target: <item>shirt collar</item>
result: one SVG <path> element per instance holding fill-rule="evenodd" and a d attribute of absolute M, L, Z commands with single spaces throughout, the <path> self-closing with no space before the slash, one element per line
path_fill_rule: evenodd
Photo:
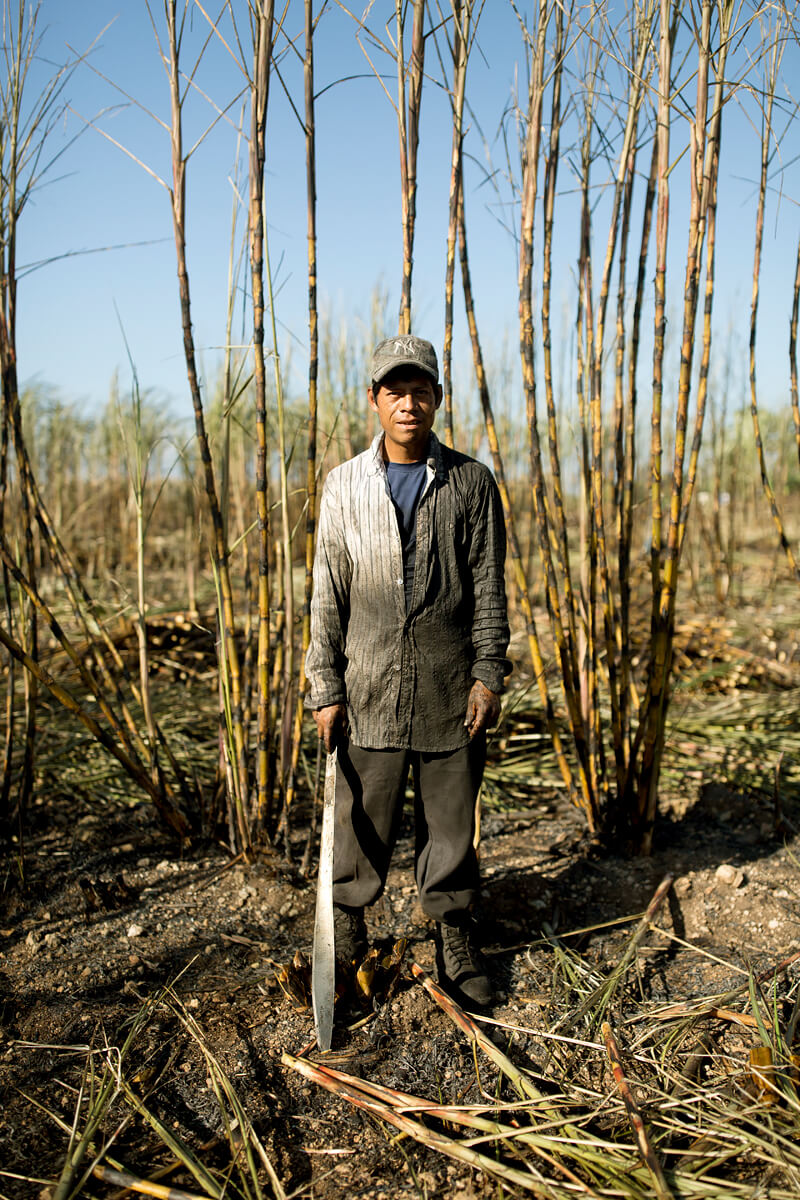
<path fill-rule="evenodd" d="M 441 450 L 441 443 L 432 431 L 429 436 L 428 454 L 426 462 L 429 469 L 437 478 L 444 478 L 446 471 Z M 384 434 L 382 430 L 374 437 L 370 447 L 371 458 L 368 470 L 370 474 L 385 474 L 385 464 L 382 452 Z"/>

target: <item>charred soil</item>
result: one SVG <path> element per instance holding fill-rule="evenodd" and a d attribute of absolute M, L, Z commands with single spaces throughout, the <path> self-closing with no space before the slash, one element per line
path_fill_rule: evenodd
<path fill-rule="evenodd" d="M 281 1060 L 284 1053 L 314 1056 L 312 1011 L 303 998 L 302 968 L 279 981 L 298 951 L 311 954 L 316 872 L 306 876 L 277 854 L 231 863 L 222 845 L 177 846 L 161 833 L 148 806 L 64 794 L 42 788 L 28 819 L 22 880 L 17 857 L 7 862 L 0 934 L 0 1195 L 17 1198 L 53 1196 L 75 1122 L 83 1129 L 88 1096 L 149 1004 L 120 1070 L 128 1090 L 113 1097 L 75 1180 L 113 1135 L 107 1158 L 135 1175 L 203 1195 L 157 1130 L 166 1130 L 221 1179 L 230 1168 L 229 1135 L 208 1053 L 232 1086 L 287 1196 L 369 1198 L 497 1194 L 497 1182 L 472 1166 L 417 1142 L 304 1078 Z M 599 1027 L 580 1015 L 581 998 L 612 975 L 661 880 L 674 876 L 666 898 L 622 973 L 604 1013 L 624 1046 L 642 1045 L 642 1026 L 670 1028 L 661 1011 L 726 995 L 734 1018 L 705 1009 L 675 1040 L 674 1063 L 684 1066 L 700 1048 L 699 1087 L 723 1061 L 733 1091 L 747 1098 L 750 1049 L 764 1042 L 752 1012 L 761 997 L 792 1030 L 800 951 L 799 802 L 797 784 L 779 779 L 772 790 L 777 761 L 763 761 L 710 752 L 676 699 L 669 786 L 651 858 L 626 859 L 596 852 L 586 837 L 583 815 L 547 780 L 522 790 L 497 773 L 487 793 L 482 825 L 482 942 L 499 1000 L 483 1027 L 496 1044 L 547 1091 L 569 1081 L 584 1089 L 587 1107 L 601 1108 L 616 1091 Z M 410 963 L 434 970 L 433 928 L 418 906 L 413 885 L 413 832 L 409 818 L 401 834 L 386 893 L 368 917 L 371 939 L 384 948 L 407 938 L 403 970 L 389 993 L 360 1004 L 351 991 L 337 1004 L 333 1051 L 327 1062 L 356 1077 L 442 1103 L 504 1105 L 508 1085 L 410 974 Z M 792 1173 L 733 1157 L 723 1169 L 733 1181 L 790 1187 Z M 90 1174 L 78 1194 L 102 1198 L 124 1193 Z M 308 812 L 295 816 L 294 863 L 302 860 Z M 501 736 L 492 750 L 498 770 L 514 747 Z M 553 1030 L 583 1046 L 564 1058 Z M 740 715 L 740 738 L 747 740 L 753 725 Z M 640 1075 L 635 1054 L 627 1064 L 634 1084 Z M 784 710 L 797 691 L 776 693 Z M 790 729 L 798 730 L 796 707 L 790 707 Z"/>

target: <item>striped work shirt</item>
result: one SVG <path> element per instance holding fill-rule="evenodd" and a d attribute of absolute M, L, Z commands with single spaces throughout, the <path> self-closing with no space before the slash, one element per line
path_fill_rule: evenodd
<path fill-rule="evenodd" d="M 389 493 L 380 433 L 368 450 L 329 472 L 321 500 L 311 613 L 311 641 L 306 660 L 309 689 L 306 704 L 314 709 L 337 703 L 347 703 L 351 740 L 358 746 L 377 749 L 406 748 L 424 752 L 447 751 L 465 745 L 469 739 L 463 724 L 470 685 L 476 678 L 498 693 L 511 666 L 505 656 L 509 637 L 504 580 L 505 533 L 499 492 L 487 467 L 441 444 L 432 433 L 429 445 L 426 479 L 417 511 L 415 567 L 409 607 L 404 597 L 403 556 L 396 511 Z"/>

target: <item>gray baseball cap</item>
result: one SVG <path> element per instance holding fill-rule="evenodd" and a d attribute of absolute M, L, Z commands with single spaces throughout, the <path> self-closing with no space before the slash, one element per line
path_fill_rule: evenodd
<path fill-rule="evenodd" d="M 401 366 L 411 366 L 424 372 L 432 378 L 434 383 L 438 384 L 439 374 L 436 352 L 433 346 L 429 341 L 408 334 L 394 336 L 381 341 L 375 348 L 372 359 L 371 378 L 372 383 L 378 383 L 392 370 Z"/>

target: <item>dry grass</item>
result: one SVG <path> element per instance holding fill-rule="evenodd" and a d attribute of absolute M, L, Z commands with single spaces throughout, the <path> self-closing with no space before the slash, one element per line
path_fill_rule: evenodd
<path fill-rule="evenodd" d="M 671 881 L 664 879 L 647 911 L 601 963 L 571 948 L 574 938 L 549 932 L 528 953 L 531 991 L 539 997 L 514 1022 L 465 1014 L 415 963 L 411 968 L 417 984 L 408 999 L 423 1026 L 432 1021 L 436 1006 L 450 1021 L 448 1038 L 462 1066 L 457 1087 L 471 1102 L 446 1102 L 438 1075 L 419 1063 L 420 1090 L 403 1091 L 382 1081 L 412 1049 L 400 1039 L 382 1056 L 356 1055 L 359 1075 L 347 1068 L 347 1053 L 307 1058 L 308 1048 L 283 1055 L 284 1087 L 296 1073 L 341 1101 L 302 1110 L 324 1114 L 325 1145 L 341 1147 L 348 1109 L 354 1107 L 391 1131 L 391 1142 L 407 1149 L 409 1140 L 472 1171 L 474 1186 L 564 1200 L 570 1197 L 696 1197 L 705 1200 L 761 1196 L 789 1200 L 800 1186 L 800 1118 L 797 1029 L 800 1012 L 800 951 L 759 971 L 724 963 L 739 985 L 661 1005 L 647 998 L 636 984 L 643 934 L 665 936 L 656 914 Z M 293 1192 L 264 1145 L 292 1134 L 277 1118 L 273 1129 L 268 1105 L 255 1118 L 237 1089 L 235 1072 L 216 1047 L 207 1012 L 190 1012 L 177 980 L 149 995 L 136 994 L 134 1012 L 115 1035 L 100 1035 L 92 1045 L 30 1046 L 31 1051 L 51 1050 L 57 1059 L 49 1103 L 32 1100 L 64 1137 L 63 1169 L 58 1182 L 43 1180 L 54 1200 L 102 1195 L 93 1180 L 168 1200 L 191 1197 L 246 1197 L 344 1194 L 322 1188 L 321 1177 Z M 170 1119 L 188 1060 L 201 1064 L 205 1080 L 203 1126 L 217 1131 L 210 1142 Z M 709 952 L 681 939 L 681 953 L 703 964 Z M 291 1026 L 299 1042 L 311 1019 Z M 65 1091 L 70 1097 L 71 1117 L 63 1115 Z M 264 1019 L 279 1021 L 268 1005 Z"/>
<path fill-rule="evenodd" d="M 788 970 L 797 960 L 748 981 L 730 1002 L 741 1007 L 720 1011 L 714 997 L 668 1013 L 642 1004 L 614 1029 L 606 1022 L 602 1041 L 595 1037 L 610 990 L 620 982 L 616 967 L 597 986 L 593 971 L 573 953 L 570 972 L 553 972 L 562 985 L 548 1007 L 549 1025 L 515 1026 L 468 1016 L 415 965 L 414 973 L 456 1026 L 453 1037 L 466 1036 L 474 1048 L 476 1079 L 484 1100 L 467 1106 L 443 1105 L 438 1097 L 412 1096 L 326 1066 L 284 1054 L 285 1065 L 428 1147 L 476 1169 L 514 1194 L 528 1192 L 554 1200 L 578 1195 L 612 1197 L 720 1197 L 768 1195 L 776 1200 L 795 1196 L 800 1185 L 800 1106 L 797 1091 L 797 1059 L 790 1050 L 797 1008 L 797 981 Z M 547 1046 L 547 1069 L 539 1074 L 516 1066 L 497 1044 L 520 1033 Z M 727 1042 L 718 1030 L 737 1021 L 755 1023 L 760 1044 L 750 1051 Z M 494 1092 L 487 1088 L 488 1062 L 500 1073 Z M 621 963 L 635 958 L 635 934 Z M 592 987 L 588 1003 L 575 1004 L 586 986 Z M 564 952 L 554 944 L 554 959 Z M 573 1035 L 556 1032 L 567 1026 Z"/>

